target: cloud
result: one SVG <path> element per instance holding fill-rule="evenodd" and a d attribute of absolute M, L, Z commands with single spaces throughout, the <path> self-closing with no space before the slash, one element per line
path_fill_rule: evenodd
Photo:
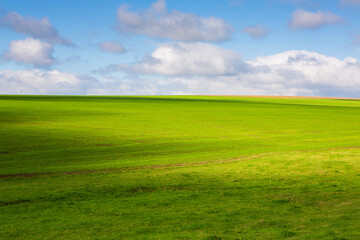
<path fill-rule="evenodd" d="M 292 17 L 290 24 L 291 29 L 295 30 L 304 29 L 314 29 L 319 28 L 326 25 L 337 24 L 341 23 L 343 21 L 341 17 L 337 15 L 330 12 L 321 12 L 323 11 L 311 12 L 300 9 L 293 12 Z"/>
<path fill-rule="evenodd" d="M 128 65 L 118 65 L 117 68 L 129 72 L 140 74 L 151 75 L 156 74 L 174 76 L 185 76 L 192 75 L 207 76 L 230 75 L 236 74 L 242 68 L 246 67 L 241 59 L 241 57 L 238 53 L 215 46 L 211 44 L 198 42 L 194 43 L 187 43 L 179 42 L 177 43 L 165 43 L 156 48 L 150 56 L 146 56 L 143 61 Z"/>
<path fill-rule="evenodd" d="M 125 52 L 125 48 L 120 44 L 116 42 L 112 42 L 108 41 L 106 42 L 102 42 L 98 44 L 99 49 L 106 52 L 119 53 L 123 53 Z"/>
<path fill-rule="evenodd" d="M 23 17 L 19 14 L 15 12 L 8 12 L 6 15 L 0 18 L 0 26 L 2 26 L 11 29 L 16 32 L 28 35 L 34 38 L 38 38 L 48 42 L 53 43 L 68 45 L 73 45 L 72 40 L 64 39 L 53 26 L 52 26 L 47 17 L 40 19 L 36 19 L 30 16 Z"/>
<path fill-rule="evenodd" d="M 256 39 L 258 39 L 266 37 L 269 33 L 270 31 L 265 26 L 260 25 L 256 25 L 252 26 L 244 27 L 243 32 L 249 34 L 251 38 Z"/>
<path fill-rule="evenodd" d="M 268 71 L 247 77 L 255 80 L 258 84 L 274 84 L 279 87 L 279 91 L 274 89 L 273 90 L 276 94 L 281 90 L 287 90 L 292 89 L 293 94 L 298 95 L 298 91 L 306 91 L 308 95 L 325 96 L 332 96 L 357 97 L 357 93 L 360 89 L 360 81 L 357 77 L 360 73 L 360 63 L 357 59 L 351 58 L 345 58 L 343 61 L 334 57 L 329 57 L 318 53 L 305 51 L 290 51 L 266 57 L 261 57 L 247 63 L 253 66 L 266 66 Z M 245 74 L 243 77 L 247 78 Z"/>
<path fill-rule="evenodd" d="M 344 5 L 355 6 L 360 6 L 360 0 L 340 0 L 340 5 Z"/>
<path fill-rule="evenodd" d="M 19 63 L 32 64 L 39 67 L 48 67 L 54 63 L 55 63 L 55 59 L 52 55 L 53 51 L 53 47 L 52 44 L 35 39 L 31 38 L 27 38 L 24 40 L 15 40 L 10 42 L 9 47 L 9 51 L 6 51 L 3 56 L 5 60 L 11 60 Z"/>
<path fill-rule="evenodd" d="M 233 27 L 222 19 L 214 17 L 203 18 L 190 13 L 186 13 L 175 10 L 171 12 L 167 11 L 165 0 L 158 0 L 157 2 L 153 3 L 149 9 L 141 13 L 129 11 L 129 5 L 125 4 L 121 5 L 117 10 L 117 14 L 118 24 L 117 28 L 119 32 L 126 33 L 145 35 L 150 37 L 161 38 L 184 41 L 199 41 L 220 42 L 230 39 L 234 31 Z"/>

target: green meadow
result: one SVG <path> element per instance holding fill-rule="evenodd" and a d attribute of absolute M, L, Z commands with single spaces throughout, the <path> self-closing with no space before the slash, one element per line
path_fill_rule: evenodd
<path fill-rule="evenodd" d="M 360 239 L 360 101 L 333 99 L 289 99 L 203 96 L 90 96 L 11 96 L 1 95 L 0 103 L 0 239 L 333 239 Z"/>

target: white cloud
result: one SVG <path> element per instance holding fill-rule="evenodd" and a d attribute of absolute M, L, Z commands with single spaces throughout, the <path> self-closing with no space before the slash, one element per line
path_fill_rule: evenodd
<path fill-rule="evenodd" d="M 106 52 L 118 53 L 122 53 L 125 52 L 125 48 L 120 44 L 116 42 L 106 41 L 108 42 L 102 42 L 98 44 L 99 49 Z"/>
<path fill-rule="evenodd" d="M 241 58 L 240 54 L 235 52 L 218 47 L 211 44 L 198 42 L 194 43 L 180 43 L 166 43 L 161 45 L 153 52 L 151 56 L 146 56 L 142 62 L 138 62 L 131 65 L 118 65 L 118 68 L 130 72 L 141 74 L 154 74 L 180 76 L 194 75 L 205 76 L 232 75 L 237 73 L 241 69 L 245 67 Z"/>
<path fill-rule="evenodd" d="M 234 31 L 233 27 L 222 19 L 214 17 L 203 18 L 190 13 L 186 13 L 178 11 L 167 12 L 165 0 L 158 0 L 157 2 L 153 3 L 149 9 L 141 13 L 129 11 L 129 5 L 123 4 L 118 8 L 117 12 L 118 24 L 117 29 L 121 32 L 144 35 L 157 38 L 165 38 L 184 41 L 201 41 L 218 42 L 230 39 Z"/>
<path fill-rule="evenodd" d="M 337 15 L 330 12 L 316 11 L 318 12 L 311 12 L 300 9 L 295 11 L 294 11 L 292 15 L 292 19 L 290 23 L 290 27 L 295 30 L 300 29 L 314 29 L 319 28 L 325 25 L 338 24 L 342 22 L 343 21 L 341 17 Z"/>
<path fill-rule="evenodd" d="M 0 18 L 0 26 L 6 27 L 11 29 L 16 32 L 32 36 L 32 37 L 41 39 L 48 42 L 69 45 L 73 45 L 72 40 L 65 39 L 60 35 L 56 29 L 52 26 L 47 17 L 40 19 L 36 19 L 30 16 L 23 17 L 19 14 L 15 12 L 8 12 L 6 15 Z"/>
<path fill-rule="evenodd" d="M 35 39 L 31 38 L 27 38 L 24 40 L 15 40 L 10 42 L 9 47 L 9 51 L 4 53 L 4 60 L 11 60 L 15 61 L 19 63 L 34 64 L 32 65 L 43 67 L 47 67 L 53 64 L 55 60 L 52 55 L 53 49 L 52 44 Z"/>
<path fill-rule="evenodd" d="M 243 32 L 249 34 L 251 38 L 256 39 L 258 39 L 266 37 L 269 33 L 269 31 L 267 27 L 260 25 L 256 25 L 252 26 L 244 27 Z"/>
<path fill-rule="evenodd" d="M 346 58 L 342 60 L 313 52 L 303 51 L 289 51 L 282 53 L 265 57 L 261 57 L 249 62 L 247 62 L 253 66 L 265 66 L 269 69 L 266 73 L 261 73 L 262 77 L 258 76 L 258 82 L 263 82 L 280 83 L 284 89 L 306 89 L 312 92 L 312 95 L 329 96 L 335 95 L 340 96 L 356 96 L 360 88 L 360 63 L 357 59 L 351 58 Z"/>
<path fill-rule="evenodd" d="M 360 0 L 340 0 L 340 4 L 343 5 L 358 6 L 360 6 Z"/>

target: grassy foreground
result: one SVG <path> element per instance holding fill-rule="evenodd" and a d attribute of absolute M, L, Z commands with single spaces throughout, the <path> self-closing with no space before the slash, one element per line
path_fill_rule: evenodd
<path fill-rule="evenodd" d="M 38 96 L 0 96 L 0 239 L 360 239 L 360 101 L 320 99 L 285 99 L 222 97 L 110 97 Z"/>

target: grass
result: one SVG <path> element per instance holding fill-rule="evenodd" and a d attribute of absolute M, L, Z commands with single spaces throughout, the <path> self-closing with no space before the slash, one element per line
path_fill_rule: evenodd
<path fill-rule="evenodd" d="M 13 175 L 0 178 L 0 238 L 9 239 L 360 239 L 360 147 L 360 101 L 321 99 L 283 99 L 197 96 L 131 97 L 25 96 L 0 96 L 0 175 Z"/>

